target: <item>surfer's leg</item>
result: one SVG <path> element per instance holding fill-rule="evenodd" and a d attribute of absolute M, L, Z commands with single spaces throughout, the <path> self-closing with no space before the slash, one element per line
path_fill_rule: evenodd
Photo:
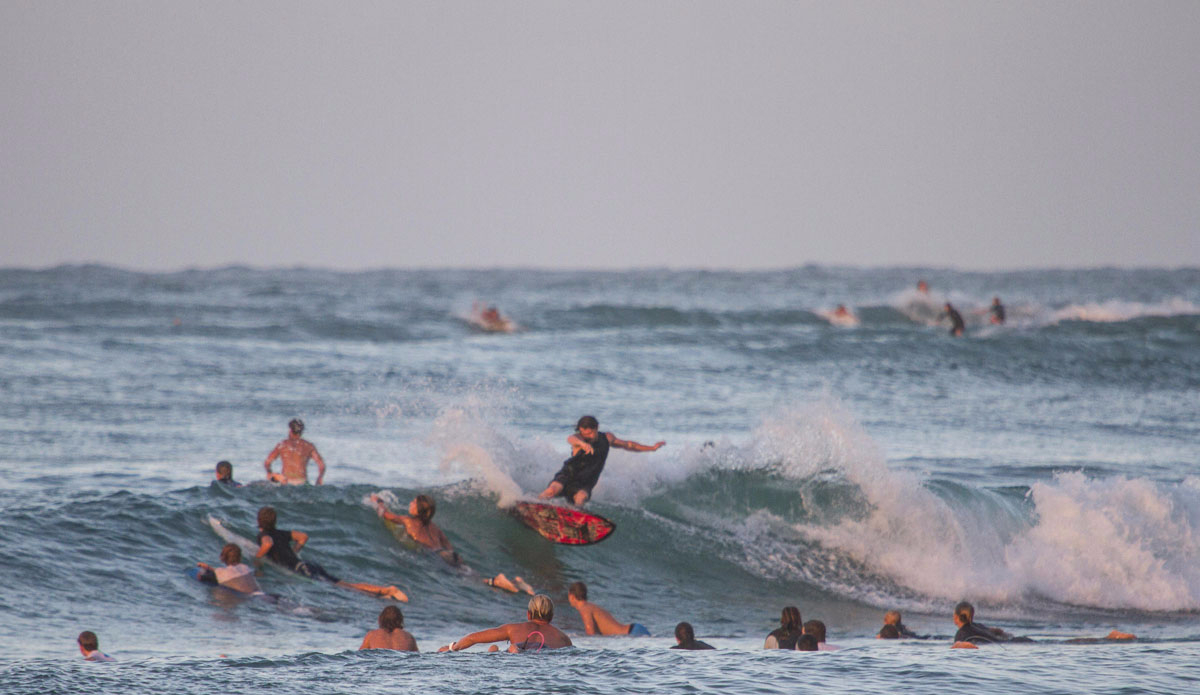
<path fill-rule="evenodd" d="M 508 591 L 514 593 L 518 593 L 519 589 L 512 581 L 508 579 L 504 573 L 500 573 L 495 576 L 496 577 L 484 579 L 484 583 L 490 586 Z"/>
<path fill-rule="evenodd" d="M 576 506 L 581 506 L 590 499 L 590 491 L 586 489 L 580 489 L 575 491 L 571 498 L 572 503 Z"/>

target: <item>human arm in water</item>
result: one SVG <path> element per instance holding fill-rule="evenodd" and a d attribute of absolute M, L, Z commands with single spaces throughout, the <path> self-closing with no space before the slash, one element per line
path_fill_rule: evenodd
<path fill-rule="evenodd" d="M 266 473 L 267 479 L 274 482 L 278 480 L 272 472 L 271 467 L 273 461 L 282 455 L 286 441 L 286 440 L 277 444 L 271 451 L 266 458 L 263 463 Z"/>
<path fill-rule="evenodd" d="M 460 651 L 476 644 L 491 643 L 507 640 L 511 640 L 510 624 L 471 633 L 448 645 L 442 647 L 437 651 Z"/>
<path fill-rule="evenodd" d="M 310 445 L 311 457 L 316 463 L 318 467 L 318 476 L 316 480 L 316 484 L 319 485 L 323 484 L 323 480 L 326 470 L 326 464 L 321 456 L 315 446 Z"/>

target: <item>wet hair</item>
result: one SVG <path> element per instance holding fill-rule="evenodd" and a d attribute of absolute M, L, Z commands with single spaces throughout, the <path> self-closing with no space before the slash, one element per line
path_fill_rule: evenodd
<path fill-rule="evenodd" d="M 536 594 L 528 603 L 528 611 L 530 620 L 542 620 L 548 622 L 552 621 L 554 610 L 553 601 L 546 594 Z"/>
<path fill-rule="evenodd" d="M 379 627 L 390 632 L 397 629 L 402 629 L 404 624 L 403 614 L 397 606 L 393 605 L 389 605 L 384 608 L 379 615 L 378 620 Z"/>
<path fill-rule="evenodd" d="M 587 601 L 587 588 L 586 584 L 580 581 L 578 581 L 571 584 L 568 588 L 568 594 L 580 600 Z"/>
<path fill-rule="evenodd" d="M 780 622 L 781 626 L 785 629 L 791 631 L 799 629 L 802 624 L 802 619 L 800 611 L 796 606 L 787 606 L 782 611 Z"/>
<path fill-rule="evenodd" d="M 801 651 L 819 651 L 819 645 L 817 640 L 812 634 L 803 634 L 797 641 L 796 650 Z"/>
<path fill-rule="evenodd" d="M 225 460 L 222 460 L 216 464 L 216 472 L 219 479 L 226 480 L 232 478 L 233 468 L 230 462 Z"/>
<path fill-rule="evenodd" d="M 901 612 L 894 610 L 890 610 L 885 613 L 884 620 L 884 624 L 899 625 L 902 620 Z"/>
<path fill-rule="evenodd" d="M 577 431 L 584 428 L 593 429 L 598 429 L 598 421 L 593 415 L 583 415 L 578 421 L 576 427 Z"/>
<path fill-rule="evenodd" d="M 428 525 L 433 517 L 436 510 L 436 505 L 433 499 L 426 495 L 422 494 L 415 498 L 417 512 L 415 517 L 424 525 Z"/>
<path fill-rule="evenodd" d="M 960 618 L 965 623 L 973 623 L 974 615 L 975 610 L 973 605 L 966 601 L 961 601 L 955 606 L 954 615 Z"/>
<path fill-rule="evenodd" d="M 884 639 L 900 639 L 900 632 L 896 625 L 892 624 L 885 624 L 878 633 L 878 637 Z"/>
<path fill-rule="evenodd" d="M 300 418 L 295 418 L 289 421 L 288 426 L 290 431 L 298 436 L 302 434 L 305 428 L 304 422 Z"/>
<path fill-rule="evenodd" d="M 826 626 L 821 620 L 811 620 L 803 624 L 803 630 L 805 634 L 811 635 L 819 642 L 826 642 Z"/>
<path fill-rule="evenodd" d="M 79 634 L 77 640 L 79 645 L 84 649 L 90 652 L 98 649 L 98 637 L 93 631 L 84 631 Z"/>
<path fill-rule="evenodd" d="M 277 519 L 276 513 L 272 506 L 264 506 L 258 511 L 257 518 L 258 526 L 265 531 L 274 531 L 276 527 Z"/>
<path fill-rule="evenodd" d="M 690 623 L 686 622 L 679 622 L 675 628 L 674 633 L 676 640 L 681 644 L 687 644 L 695 641 L 695 637 L 694 630 Z"/>
<path fill-rule="evenodd" d="M 227 565 L 235 565 L 240 563 L 242 559 L 242 555 L 240 547 L 233 543 L 229 543 L 222 547 L 220 555 L 221 561 Z"/>

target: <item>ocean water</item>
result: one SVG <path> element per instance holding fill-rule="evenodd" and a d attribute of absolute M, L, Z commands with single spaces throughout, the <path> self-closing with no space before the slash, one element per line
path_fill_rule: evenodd
<path fill-rule="evenodd" d="M 148 692 L 221 693 L 562 692 L 942 692 L 970 687 L 1002 692 L 1195 692 L 1200 670 L 1200 269 L 967 273 L 935 269 L 806 267 L 772 272 L 461 270 L 343 272 L 235 267 L 150 275 L 94 265 L 0 272 L 0 693 Z M 235 598 L 186 576 L 197 560 L 216 563 L 221 543 L 204 521 L 212 513 L 248 536 L 260 505 L 277 507 L 281 525 L 311 534 L 303 554 L 349 580 L 399 584 L 412 599 L 401 607 L 423 654 L 355 651 L 386 602 L 266 569 L 259 580 L 281 603 Z M 395 542 L 363 499 L 382 489 L 403 502 L 422 492 L 438 499 L 437 519 L 465 560 L 479 572 L 518 574 L 556 600 L 555 623 L 572 635 L 577 648 L 541 655 L 430 652 L 468 632 L 522 618 L 526 599 L 489 588 Z M 589 508 L 618 524 L 612 539 L 584 548 L 553 546 L 506 515 L 502 506 L 540 491 L 569 453 L 565 438 L 583 413 L 624 439 L 668 442 L 658 453 L 613 452 Z M 298 416 L 329 465 L 325 486 L 282 488 L 261 483 L 263 458 Z M 813 654 L 760 650 L 785 604 L 825 623 L 838 652 Z M 565 591 L 578 579 L 620 620 L 642 622 L 655 636 L 641 639 L 587 637 Z M 979 621 L 1039 640 L 972 651 L 950 650 L 952 606 L 963 598 L 976 603 Z M 482 333 L 468 319 L 476 301 L 495 304 L 520 326 L 513 334 Z M 926 640 L 885 642 L 872 638 L 892 607 Z M 717 652 L 671 652 L 674 625 L 686 619 Z M 92 629 L 115 664 L 82 663 L 74 639 Z M 1133 643 L 1082 645 L 1063 642 L 1117 628 L 1139 635 Z M 964 314 L 968 335 L 952 339 L 937 315 L 948 300 Z M 233 461 L 239 490 L 209 485 L 219 459 Z M 1010 321 L 990 326 L 985 313 L 993 295 L 1004 299 Z M 858 323 L 838 326 L 825 318 L 838 303 L 853 309 Z M 929 297 L 913 290 L 918 277 L 931 282 Z"/>

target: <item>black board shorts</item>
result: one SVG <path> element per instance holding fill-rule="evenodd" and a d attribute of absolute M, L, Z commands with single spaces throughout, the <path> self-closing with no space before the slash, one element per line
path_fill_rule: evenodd
<path fill-rule="evenodd" d="M 311 579 L 337 584 L 340 580 L 327 572 L 324 568 L 315 562 L 302 560 L 292 569 L 296 573 Z"/>

